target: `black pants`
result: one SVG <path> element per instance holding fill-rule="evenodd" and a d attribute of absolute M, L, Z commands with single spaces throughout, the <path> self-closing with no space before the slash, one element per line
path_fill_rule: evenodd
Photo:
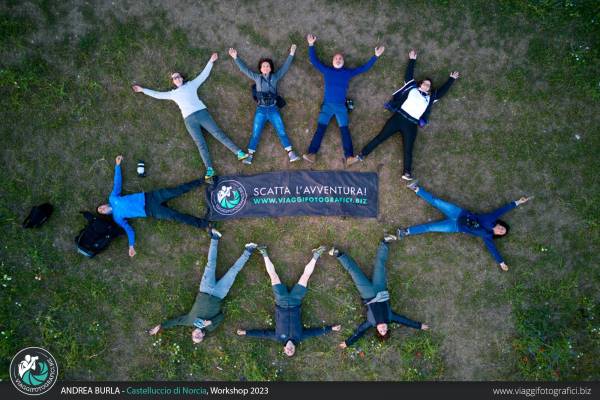
<path fill-rule="evenodd" d="M 208 220 L 178 212 L 166 206 L 165 203 L 172 199 L 180 196 L 191 190 L 200 186 L 204 183 L 204 179 L 197 179 L 172 188 L 167 188 L 156 190 L 151 192 L 145 193 L 145 209 L 147 215 L 159 219 L 170 220 L 194 226 L 200 228 L 204 228 L 208 227 Z"/>
<path fill-rule="evenodd" d="M 409 120 L 399 113 L 395 113 L 386 123 L 378 135 L 373 138 L 361 151 L 360 155 L 364 157 L 371 153 L 374 149 L 393 135 L 399 131 L 402 135 L 404 154 L 403 162 L 404 166 L 404 173 L 411 173 L 412 167 L 412 157 L 413 147 L 417 134 L 417 125 Z"/>

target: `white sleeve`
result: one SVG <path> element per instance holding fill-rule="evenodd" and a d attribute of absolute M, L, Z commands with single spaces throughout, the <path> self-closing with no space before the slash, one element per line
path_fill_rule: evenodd
<path fill-rule="evenodd" d="M 195 86 L 196 88 L 200 86 L 208 77 L 209 76 L 213 66 L 213 62 L 209 61 L 206 65 L 202 72 L 195 78 L 191 81 L 191 84 Z"/>
<path fill-rule="evenodd" d="M 149 89 L 144 88 L 142 91 L 144 94 L 157 99 L 171 99 L 172 95 L 172 91 L 162 92 L 156 91 Z"/>

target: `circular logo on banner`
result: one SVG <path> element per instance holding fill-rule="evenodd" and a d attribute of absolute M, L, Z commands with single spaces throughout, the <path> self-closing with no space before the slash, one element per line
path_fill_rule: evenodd
<path fill-rule="evenodd" d="M 13 384 L 19 391 L 27 395 L 40 395 L 49 391 L 57 381 L 58 375 L 58 366 L 56 360 L 49 352 L 42 348 L 36 347 L 28 347 L 18 352 L 11 361 L 10 368 L 10 377 Z"/>
<path fill-rule="evenodd" d="M 243 186 L 238 181 L 232 180 L 226 180 L 224 181 L 218 182 L 218 187 L 211 193 L 211 203 L 213 208 L 221 215 L 234 215 L 242 209 L 246 203 L 247 199 L 247 194 Z"/>

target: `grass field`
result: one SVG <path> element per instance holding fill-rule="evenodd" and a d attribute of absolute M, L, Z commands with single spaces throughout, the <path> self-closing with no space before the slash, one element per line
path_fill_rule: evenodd
<path fill-rule="evenodd" d="M 162 2 L 6 1 L 0 3 L 0 140 L 2 168 L 0 172 L 0 379 L 6 381 L 9 361 L 23 346 L 43 346 L 57 358 L 62 379 L 104 380 L 596 380 L 600 378 L 600 182 L 600 81 L 600 7 L 598 1 L 358 1 Z M 501 274 L 480 241 L 461 235 L 422 235 L 392 245 L 388 267 L 393 308 L 432 327 L 427 333 L 397 327 L 384 345 L 369 334 L 354 348 L 342 351 L 335 346 L 363 319 L 358 294 L 347 275 L 331 256 L 320 259 L 303 306 L 305 324 L 342 323 L 342 332 L 303 342 L 294 358 L 288 360 L 276 343 L 238 339 L 235 329 L 272 325 L 273 300 L 261 258 L 255 255 L 240 274 L 227 300 L 223 327 L 199 346 L 192 345 L 189 329 L 181 327 L 150 338 L 144 331 L 165 319 L 185 313 L 191 307 L 210 243 L 205 233 L 175 223 L 135 220 L 138 256 L 130 260 L 124 237 L 95 259 L 84 259 L 75 252 L 73 238 L 84 223 L 78 211 L 90 210 L 106 198 L 112 184 L 114 156 L 124 154 L 124 192 L 149 190 L 195 178 L 202 173 L 200 158 L 175 104 L 131 93 L 131 83 L 167 91 L 169 71 L 178 70 L 190 76 L 199 73 L 214 50 L 221 56 L 199 94 L 218 123 L 240 146 L 248 143 L 254 110 L 249 81 L 239 71 L 225 51 L 234 46 L 250 66 L 265 54 L 281 65 L 292 42 L 298 44 L 297 58 L 279 88 L 288 103 L 282 114 L 294 146 L 303 153 L 314 131 L 323 88 L 321 77 L 308 61 L 305 33 L 316 33 L 318 54 L 326 61 L 339 49 L 351 67 L 367 60 L 378 43 L 387 49 L 372 70 L 352 81 L 349 94 L 356 102 L 350 125 L 356 149 L 364 146 L 390 116 L 381 106 L 402 81 L 409 49 L 418 48 L 417 76 L 431 76 L 439 86 L 453 69 L 462 76 L 433 111 L 430 125 L 420 131 L 415 150 L 415 173 L 430 192 L 476 211 L 485 211 L 527 194 L 536 199 L 506 216 L 512 234 L 497 243 L 511 270 Z M 292 285 L 310 257 L 310 250 L 322 243 L 343 247 L 368 271 L 383 231 L 439 218 L 437 212 L 404 188 L 401 179 L 401 141 L 395 136 L 355 170 L 380 172 L 380 217 L 376 220 L 308 217 L 242 220 L 224 223 L 218 272 L 226 271 L 249 240 L 266 244 L 283 281 Z M 330 124 L 317 164 L 290 165 L 271 127 L 266 129 L 254 165 L 245 167 L 211 137 L 208 141 L 219 174 L 250 173 L 288 169 L 342 169 L 342 153 L 337 125 Z M 48 201 L 57 207 L 50 223 L 38 230 L 24 230 L 19 226 L 31 206 Z M 205 201 L 199 190 L 173 203 L 176 208 L 202 215 Z M 135 174 L 135 161 L 147 160 L 149 176 L 141 181 Z"/>

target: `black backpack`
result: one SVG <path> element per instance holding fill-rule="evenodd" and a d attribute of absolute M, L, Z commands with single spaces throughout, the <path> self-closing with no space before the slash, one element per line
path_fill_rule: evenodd
<path fill-rule="evenodd" d="M 23 228 L 35 228 L 39 227 L 48 220 L 51 215 L 53 211 L 53 207 L 50 203 L 45 203 L 40 205 L 32 207 L 31 211 L 22 224 Z"/>
<path fill-rule="evenodd" d="M 102 251 L 117 237 L 123 234 L 123 229 L 114 222 L 112 218 L 107 218 L 103 216 L 93 214 L 89 212 L 81 212 L 87 221 L 87 225 L 79 233 L 75 238 L 75 242 L 79 253 L 87 257 L 93 257 Z"/>

